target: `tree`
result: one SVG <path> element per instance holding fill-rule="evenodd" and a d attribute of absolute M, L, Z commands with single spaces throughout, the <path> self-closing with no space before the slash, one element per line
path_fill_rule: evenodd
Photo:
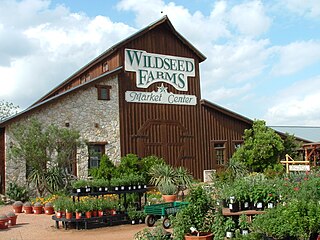
<path fill-rule="evenodd" d="M 261 120 L 255 120 L 251 129 L 246 129 L 244 133 L 244 144 L 236 151 L 232 157 L 233 160 L 240 161 L 244 162 L 251 171 L 262 172 L 268 167 L 278 163 L 282 152 L 284 150 L 283 141 L 279 135 L 275 131 L 270 128 L 266 127 L 265 121 Z"/>
<path fill-rule="evenodd" d="M 298 149 L 300 148 L 302 143 L 297 141 L 294 135 L 292 135 L 288 133 L 285 134 L 284 142 L 283 144 L 284 148 L 283 152 L 281 154 L 281 159 L 285 159 L 285 155 L 288 154 L 294 159 L 297 160 L 299 153 Z"/>
<path fill-rule="evenodd" d="M 0 121 L 4 120 L 4 119 L 9 117 L 17 113 L 17 111 L 19 108 L 19 107 L 14 105 L 13 103 L 7 102 L 3 100 L 0 100 Z"/>
<path fill-rule="evenodd" d="M 23 159 L 26 161 L 28 180 L 35 184 L 38 193 L 41 197 L 45 191 L 52 193 L 59 190 L 67 188 L 69 182 L 68 167 L 70 164 L 71 157 L 76 147 L 80 145 L 80 134 L 76 131 L 68 129 L 60 129 L 54 125 L 44 128 L 38 120 L 34 119 L 24 124 L 17 124 L 13 129 L 13 138 L 14 144 L 10 150 L 10 154 L 13 159 Z"/>

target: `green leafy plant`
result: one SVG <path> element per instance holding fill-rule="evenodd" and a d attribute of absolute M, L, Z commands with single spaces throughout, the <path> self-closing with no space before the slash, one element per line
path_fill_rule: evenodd
<path fill-rule="evenodd" d="M 22 186 L 20 186 L 16 183 L 9 183 L 9 185 L 6 191 L 6 194 L 10 199 L 18 201 L 23 201 L 21 202 L 27 201 L 29 197 L 28 196 L 28 191 L 26 187 Z"/>
<path fill-rule="evenodd" d="M 138 232 L 134 235 L 134 240 L 152 240 L 150 239 L 159 240 L 170 240 L 171 238 L 171 234 L 165 231 L 162 226 L 158 221 L 156 224 L 156 227 L 152 229 L 148 228 L 146 228 Z"/>
<path fill-rule="evenodd" d="M 227 217 L 224 225 L 225 227 L 225 231 L 235 231 L 236 227 L 236 223 L 235 222 L 232 218 L 233 217 Z"/>
<path fill-rule="evenodd" d="M 185 190 L 186 188 L 191 186 L 192 181 L 192 177 L 185 168 L 181 167 L 180 167 L 176 169 L 173 167 L 169 165 L 165 164 L 161 164 L 159 165 L 154 165 L 149 171 L 149 175 L 151 176 L 150 183 L 158 187 L 158 188 L 160 192 L 172 185 L 176 185 L 176 191 L 179 190 Z"/>
<path fill-rule="evenodd" d="M 320 214 L 319 205 L 317 201 L 311 200 L 307 201 L 303 200 L 294 200 L 289 202 L 285 205 L 279 205 L 275 208 L 269 210 L 264 214 L 256 216 L 252 224 L 254 231 L 265 234 L 266 236 L 271 237 L 278 239 L 288 238 L 293 239 L 309 239 L 312 234 L 319 232 L 320 228 Z"/>
<path fill-rule="evenodd" d="M 115 170 L 116 172 L 116 168 L 112 161 L 111 161 L 107 155 L 102 155 L 101 160 L 100 158 L 100 163 L 99 167 L 90 169 L 90 170 L 89 174 L 95 179 L 103 179 L 110 180 L 114 175 Z"/>
<path fill-rule="evenodd" d="M 71 175 L 68 171 L 75 148 L 81 145 L 79 132 L 71 129 L 59 128 L 57 126 L 51 125 L 45 128 L 43 126 L 37 119 L 32 119 L 21 124 L 16 124 L 13 128 L 12 136 L 13 146 L 9 149 L 8 154 L 11 161 L 19 161 L 19 159 L 24 159 L 27 167 L 27 175 L 28 183 L 33 183 L 36 188 L 38 196 L 43 196 L 45 192 L 51 193 L 62 190 L 67 190 L 70 186 Z"/>
<path fill-rule="evenodd" d="M 174 239 L 183 240 L 186 233 L 190 233 L 190 228 L 193 227 L 199 231 L 203 231 L 207 232 L 208 230 L 207 224 L 205 224 L 207 214 L 209 210 L 213 208 L 211 197 L 201 186 L 196 186 L 190 190 L 190 193 L 187 200 L 190 203 L 178 212 L 173 220 L 173 231 Z"/>
<path fill-rule="evenodd" d="M 249 223 L 248 218 L 245 214 L 241 214 L 243 215 L 240 215 L 239 220 L 239 228 L 243 230 L 244 229 L 249 229 L 250 224 Z"/>
<path fill-rule="evenodd" d="M 79 180 L 72 182 L 72 186 L 74 189 L 83 188 L 84 188 L 89 185 L 89 182 L 86 180 L 83 179 Z"/>
<path fill-rule="evenodd" d="M 174 195 L 176 194 L 178 190 L 177 186 L 171 183 L 164 183 L 158 186 L 158 190 L 159 190 L 161 194 L 166 195 Z"/>

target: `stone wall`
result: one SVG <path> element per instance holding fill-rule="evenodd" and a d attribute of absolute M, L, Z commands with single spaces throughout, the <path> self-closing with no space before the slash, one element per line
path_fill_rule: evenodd
<path fill-rule="evenodd" d="M 36 118 L 45 126 L 52 124 L 62 128 L 66 127 L 66 123 L 69 123 L 69 128 L 74 129 L 79 131 L 83 142 L 107 142 L 105 152 L 113 162 L 118 162 L 120 159 L 120 129 L 118 89 L 118 77 L 111 78 L 99 81 L 99 85 L 109 85 L 112 87 L 110 91 L 110 101 L 98 100 L 97 89 L 95 86 L 87 87 L 83 87 L 57 99 L 52 101 L 39 109 L 30 113 L 25 113 L 23 118 L 16 123 L 22 123 L 31 118 Z M 6 165 L 6 188 L 8 183 L 17 180 L 23 184 L 25 181 L 26 169 L 24 160 L 18 159 L 11 159 L 7 150 Z M 86 145 L 81 149 L 77 149 L 77 170 L 79 178 L 87 177 L 88 169 L 88 151 Z M 9 150 L 9 144 L 12 144 L 11 135 L 13 124 L 6 127 L 6 149 Z"/>

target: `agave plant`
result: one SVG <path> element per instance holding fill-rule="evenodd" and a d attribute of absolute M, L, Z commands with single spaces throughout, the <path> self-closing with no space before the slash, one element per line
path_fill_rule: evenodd
<path fill-rule="evenodd" d="M 159 165 L 155 165 L 150 169 L 149 173 L 151 177 L 150 182 L 152 184 L 156 186 L 157 186 L 170 183 L 176 185 L 177 181 L 177 175 L 175 170 L 172 166 L 165 164 L 161 164 Z"/>

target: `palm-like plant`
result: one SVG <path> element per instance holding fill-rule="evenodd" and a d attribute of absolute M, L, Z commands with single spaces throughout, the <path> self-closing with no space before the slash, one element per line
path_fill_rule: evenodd
<path fill-rule="evenodd" d="M 192 180 L 193 178 L 191 174 L 186 169 L 182 167 L 178 167 L 175 171 L 176 171 L 177 183 L 180 189 L 183 190 L 191 186 L 192 184 Z"/>
<path fill-rule="evenodd" d="M 175 186 L 177 192 L 178 190 L 181 191 L 185 190 L 186 188 L 191 186 L 192 182 L 192 178 L 193 179 L 191 175 L 185 168 L 181 167 L 175 168 L 169 165 L 165 164 L 161 164 L 159 165 L 154 165 L 149 171 L 149 175 L 151 176 L 150 183 L 158 187 L 159 190 L 171 185 Z"/>
<path fill-rule="evenodd" d="M 177 175 L 175 170 L 172 166 L 165 164 L 161 164 L 159 165 L 155 165 L 150 169 L 149 173 L 151 177 L 150 182 L 152 184 L 156 186 L 167 184 L 171 183 L 176 185 L 177 179 Z"/>

